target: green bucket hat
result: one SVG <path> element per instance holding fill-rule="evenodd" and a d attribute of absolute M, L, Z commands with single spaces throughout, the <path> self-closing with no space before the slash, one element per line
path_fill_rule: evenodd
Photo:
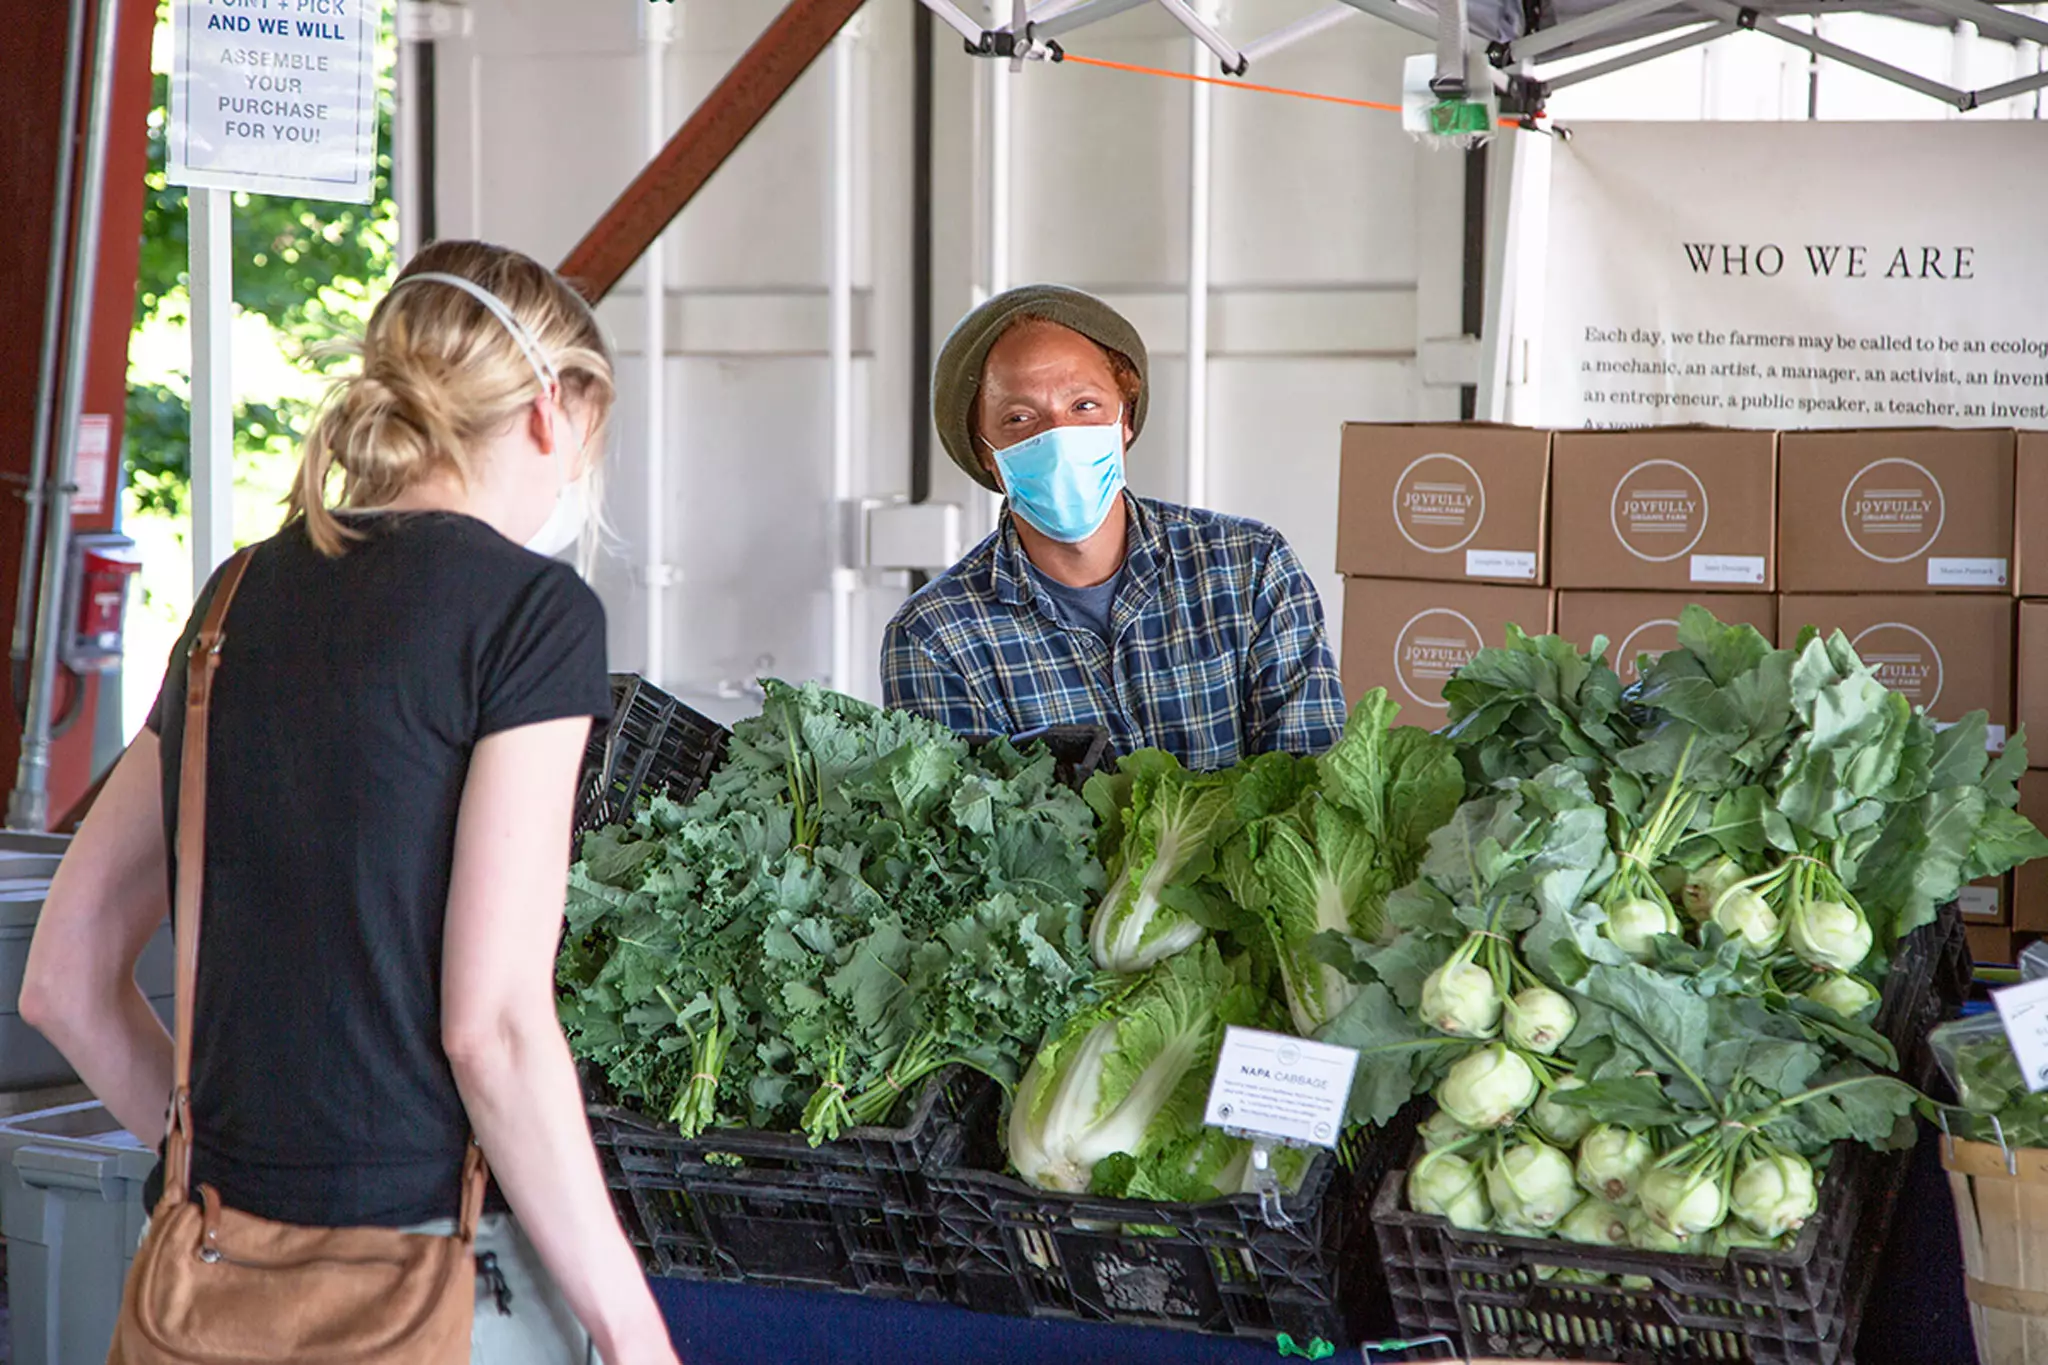
<path fill-rule="evenodd" d="M 1101 299 L 1075 289 L 1053 285 L 1033 285 L 1013 289 L 988 300 L 965 316 L 947 339 L 934 366 L 933 418 L 944 448 L 959 467 L 987 489 L 997 491 L 997 481 L 976 456 L 973 446 L 972 415 L 989 352 L 1014 323 L 1029 316 L 1061 325 L 1130 360 L 1140 379 L 1139 395 L 1129 417 L 1134 435 L 1143 430 L 1149 401 L 1148 357 L 1142 340 L 1131 323 Z"/>

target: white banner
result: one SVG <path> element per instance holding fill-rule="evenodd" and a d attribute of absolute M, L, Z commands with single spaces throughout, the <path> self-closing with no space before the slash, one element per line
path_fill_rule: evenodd
<path fill-rule="evenodd" d="M 173 0 L 174 52 L 168 137 L 168 178 L 171 184 L 366 203 L 372 197 L 377 135 L 377 42 L 384 0 Z"/>
<path fill-rule="evenodd" d="M 1750 427 L 2025 426 L 2048 423 L 2048 251 L 2041 250 L 2041 224 L 2048 223 L 2048 178 L 2030 170 L 2048 165 L 2048 126 L 2018 121 L 1905 123 L 1682 123 L 1582 125 L 1552 153 L 1546 287 L 1540 333 L 1542 387 L 1536 420 L 1556 427 L 1620 427 L 1691 422 Z"/>

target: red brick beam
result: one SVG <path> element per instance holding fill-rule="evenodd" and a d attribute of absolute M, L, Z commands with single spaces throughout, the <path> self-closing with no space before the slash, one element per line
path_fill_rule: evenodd
<path fill-rule="evenodd" d="M 559 272 L 578 286 L 593 303 L 601 301 L 812 64 L 861 5 L 862 0 L 792 0 L 665 146 L 562 262 Z"/>

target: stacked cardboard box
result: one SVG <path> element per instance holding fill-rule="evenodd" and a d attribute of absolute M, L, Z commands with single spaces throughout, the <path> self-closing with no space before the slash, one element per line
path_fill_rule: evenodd
<path fill-rule="evenodd" d="M 1788 433 L 1781 438 L 1780 505 L 1800 512 L 1783 518 L 1780 530 L 1780 642 L 1791 645 L 1805 627 L 1842 631 L 1885 682 L 1941 722 L 1981 709 L 1989 715 L 1991 747 L 2002 750 L 2013 723 L 2015 635 L 2012 593 L 2015 434 L 2011 431 L 1895 430 Z M 1964 918 L 1987 929 L 2010 925 L 2009 879 L 1999 878 L 1964 889 Z"/>
<path fill-rule="evenodd" d="M 2048 829 L 2048 434 L 2029 432 L 2017 436 L 2015 478 L 2014 591 L 2019 597 L 2016 633 L 2016 720 L 2026 728 L 2031 770 L 2021 781 L 2021 808 L 2036 824 Z M 2036 863 L 2014 873 L 2011 919 L 2016 936 L 2048 933 L 2048 864 Z"/>
<path fill-rule="evenodd" d="M 1989 715 L 1991 747 L 2002 748 L 2014 725 L 2031 722 L 2030 814 L 2048 827 L 2048 434 L 1932 429 L 1774 433 L 1693 428 L 1551 434 L 1502 427 L 1349 425 L 1344 430 L 1338 566 L 1347 578 L 1342 663 L 1348 696 L 1385 686 L 1415 723 L 1440 724 L 1448 714 L 1441 687 L 1478 648 L 1501 641 L 1510 622 L 1533 634 L 1553 628 L 1585 649 L 1604 636 L 1610 661 L 1632 683 L 1642 660 L 1672 646 L 1681 609 L 1692 601 L 1792 645 L 1805 627 L 1843 631 L 1883 678 L 1941 722 L 1981 708 Z M 2048 933 L 2048 868 L 1967 889 L 1963 906 L 1984 951 L 2007 952 L 2016 934 Z"/>
<path fill-rule="evenodd" d="M 1692 428 L 1559 434 L 1554 442 L 1551 515 L 1557 631 L 1586 650 L 1604 636 L 1607 656 L 1626 682 L 1635 682 L 1642 661 L 1674 646 L 1678 616 L 1689 602 L 1704 605 L 1724 620 L 1748 622 L 1770 637 L 1774 630 L 1776 435 L 1769 433 Z"/>
<path fill-rule="evenodd" d="M 1394 426 L 1351 424 L 1343 432 L 1337 565 L 1346 578 L 1341 662 L 1347 699 L 1381 686 L 1403 707 L 1403 721 L 1435 728 L 1448 717 L 1442 686 L 1479 648 L 1501 644 L 1510 623 L 1532 634 L 1547 633 L 1552 624 L 1547 557 L 1551 436 L 1547 433 L 1484 425 Z"/>

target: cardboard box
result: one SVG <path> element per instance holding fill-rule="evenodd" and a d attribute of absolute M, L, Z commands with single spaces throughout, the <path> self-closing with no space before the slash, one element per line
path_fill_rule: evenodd
<path fill-rule="evenodd" d="M 1973 962 L 1987 965 L 2011 965 L 2016 962 L 2019 952 L 2039 935 L 2017 932 L 2008 928 L 1967 923 L 1965 931 Z"/>
<path fill-rule="evenodd" d="M 1777 436 L 1768 432 L 1675 428 L 1655 430 L 1559 434 L 1554 440 L 1552 466 L 1552 585 L 1562 589 L 1642 589 L 1770 592 L 1774 587 Z"/>
<path fill-rule="evenodd" d="M 2023 601 L 2018 606 L 2017 653 L 2016 721 L 2026 727 L 2030 742 L 2029 761 L 2032 766 L 2048 769 L 2048 601 Z"/>
<path fill-rule="evenodd" d="M 2020 865 L 2013 873 L 2012 922 L 2015 929 L 2036 932 L 2048 932 L 2048 858 Z M 2039 827 L 2048 828 L 2048 772 L 2030 771 L 2021 777 L 2019 811 Z"/>
<path fill-rule="evenodd" d="M 1346 425 L 1342 443 L 1337 568 L 1347 576 L 1453 581 L 1488 580 L 1534 587 L 1548 585 L 1546 520 L 1549 503 L 1550 433 L 1490 425 Z"/>
<path fill-rule="evenodd" d="M 2048 597 L 2048 432 L 2019 432 L 2016 439 L 2014 590 L 2021 596 Z"/>
<path fill-rule="evenodd" d="M 1978 592 L 2010 594 L 2014 536 L 2014 473 L 2016 434 L 2010 431 L 1909 430 L 1785 433 L 1780 442 L 1778 581 L 1784 592 Z"/>
<path fill-rule="evenodd" d="M 1776 639 L 1776 599 L 1766 594 L 1712 594 L 1560 591 L 1556 595 L 1556 632 L 1585 650 L 1590 648 L 1594 636 L 1606 636 L 1608 658 L 1627 685 L 1638 680 L 1637 660 L 1643 655 L 1657 655 L 1676 646 L 1679 615 L 1688 604 L 1700 604 L 1724 622 L 1751 624 L 1770 640 Z"/>
<path fill-rule="evenodd" d="M 1787 594 L 1779 598 L 1778 635 L 1780 646 L 1793 646 L 1802 628 L 1811 624 L 1828 633 L 1840 629 L 1886 685 L 1902 693 L 1938 721 L 1951 721 L 1978 708 L 1988 712 L 1990 747 L 2001 750 L 2013 723 L 2014 612 L 2010 598 L 1960 595 L 1826 596 Z"/>
<path fill-rule="evenodd" d="M 1551 595 L 1547 590 L 1472 584 L 1354 578 L 1346 580 L 1341 669 L 1346 698 L 1353 703 L 1373 687 L 1383 687 L 1403 707 L 1401 722 L 1434 728 L 1445 721 L 1449 709 L 1441 694 L 1444 683 L 1479 649 L 1503 644 L 1507 626 L 1514 623 L 1532 635 L 1547 633 L 1552 625 Z"/>

